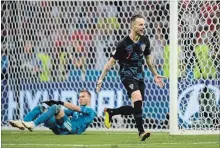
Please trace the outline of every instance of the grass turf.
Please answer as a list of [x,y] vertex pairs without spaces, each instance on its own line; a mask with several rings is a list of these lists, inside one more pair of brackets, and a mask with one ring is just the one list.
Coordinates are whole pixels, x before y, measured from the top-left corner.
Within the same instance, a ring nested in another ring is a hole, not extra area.
[[167,133],[152,133],[150,138],[143,142],[139,141],[137,134],[132,132],[100,132],[88,131],[81,135],[55,135],[49,131],[36,131],[32,132],[26,131],[19,131],[17,130],[13,131],[9,131],[3,130],[1,135],[2,139],[1,143],[3,148],[27,148],[54,147],[52,148],[71,147],[96,148],[157,148],[220,148],[220,135],[210,135],[188,136],[171,136]]

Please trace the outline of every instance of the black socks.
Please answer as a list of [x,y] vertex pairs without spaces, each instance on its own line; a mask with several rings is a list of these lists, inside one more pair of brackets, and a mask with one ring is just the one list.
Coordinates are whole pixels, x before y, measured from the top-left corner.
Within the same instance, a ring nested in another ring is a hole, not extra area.
[[135,102],[134,103],[134,108],[131,106],[122,106],[118,108],[112,109],[107,108],[107,112],[109,113],[110,117],[114,116],[115,115],[132,115],[133,113],[134,117],[134,118],[136,122],[136,123],[139,133],[139,135],[144,132],[144,130],[142,120],[142,101],[140,100]]
[[139,101],[134,102],[134,116],[136,123],[139,133],[139,135],[144,132],[142,120],[142,101],[139,100]]
[[111,115],[109,116],[120,115],[118,114],[125,115],[132,115],[134,112],[134,108],[131,106],[121,106],[121,107],[113,109],[111,109],[107,108],[107,112]]

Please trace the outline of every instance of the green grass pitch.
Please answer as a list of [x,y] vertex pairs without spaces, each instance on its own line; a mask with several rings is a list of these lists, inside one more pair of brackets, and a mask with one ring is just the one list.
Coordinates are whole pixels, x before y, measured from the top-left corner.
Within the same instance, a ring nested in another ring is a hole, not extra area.
[[143,142],[139,141],[137,134],[134,132],[107,132],[109,131],[102,132],[88,131],[81,135],[55,135],[49,131],[36,131],[32,132],[26,131],[11,130],[7,131],[2,129],[1,140],[1,144],[2,148],[43,148],[47,147],[56,148],[78,147],[85,148],[141,148],[220,148],[220,135],[210,135],[188,136],[171,136],[167,133],[152,133],[150,138]]

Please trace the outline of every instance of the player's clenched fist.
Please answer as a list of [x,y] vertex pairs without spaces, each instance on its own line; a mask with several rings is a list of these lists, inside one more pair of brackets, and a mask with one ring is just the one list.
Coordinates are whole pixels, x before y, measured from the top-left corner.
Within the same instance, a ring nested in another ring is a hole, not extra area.
[[97,84],[96,85],[96,93],[100,93],[99,92],[101,88],[103,80],[102,82],[102,80],[98,80]]

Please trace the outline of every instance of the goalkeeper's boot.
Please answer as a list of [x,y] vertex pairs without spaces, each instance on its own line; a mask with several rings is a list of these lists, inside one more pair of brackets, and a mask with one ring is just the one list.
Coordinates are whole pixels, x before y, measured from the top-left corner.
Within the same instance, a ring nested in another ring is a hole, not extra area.
[[144,141],[148,138],[150,137],[150,132],[144,132],[139,135],[140,139],[140,141]]
[[33,121],[29,122],[21,121],[24,126],[25,127],[30,131],[32,132],[35,126]]
[[13,127],[15,127],[21,130],[24,130],[25,128],[21,121],[19,120],[9,120],[9,124]]
[[104,109],[105,117],[104,121],[105,127],[109,129],[111,127],[112,117],[110,114],[109,109],[107,108]]

